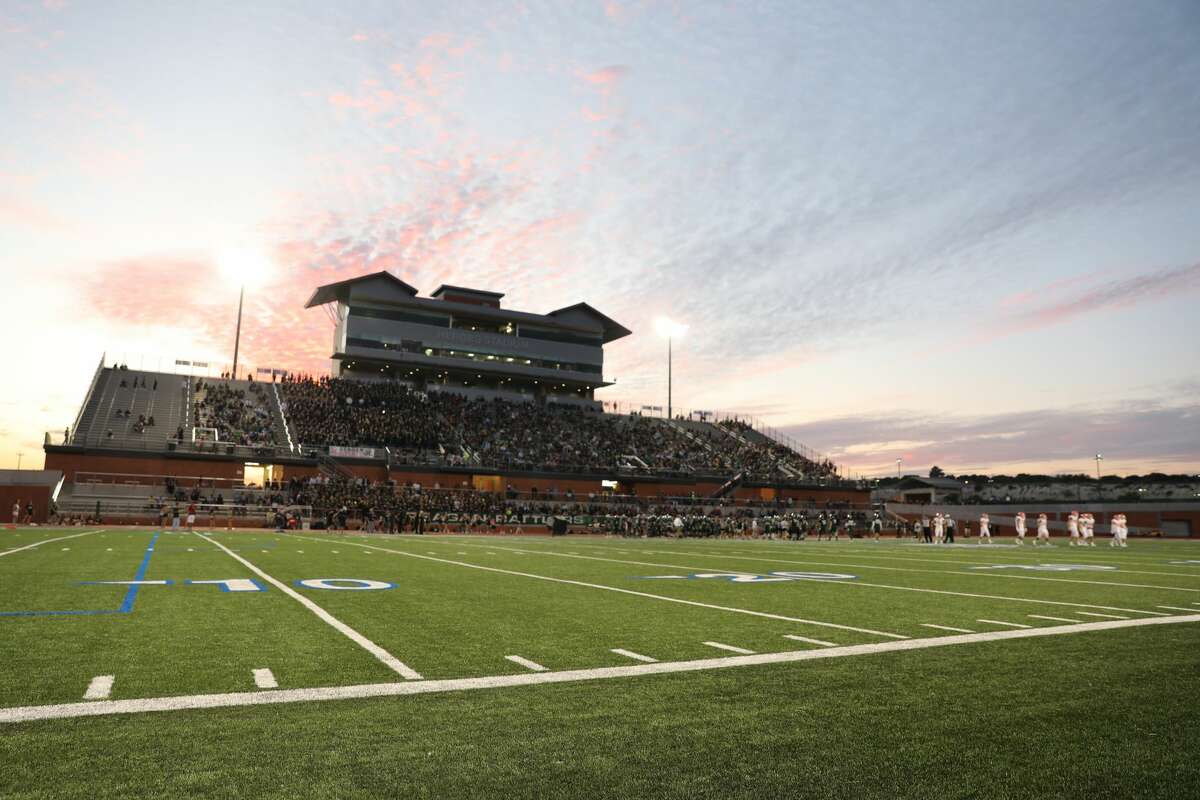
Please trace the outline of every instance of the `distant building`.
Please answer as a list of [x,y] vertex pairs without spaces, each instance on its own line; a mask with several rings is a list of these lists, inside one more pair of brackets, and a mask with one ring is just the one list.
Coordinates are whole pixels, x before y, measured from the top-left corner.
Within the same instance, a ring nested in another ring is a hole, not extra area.
[[917,476],[906,476],[893,487],[894,495],[892,499],[906,503],[932,504],[961,503],[970,492],[970,487],[955,478],[925,478]]
[[336,316],[331,371],[335,376],[403,380],[428,390],[451,389],[459,393],[505,396],[511,399],[540,397],[559,402],[586,402],[594,400],[594,390],[612,383],[603,376],[603,346],[632,332],[582,301],[541,315],[501,308],[502,293],[443,285],[426,298],[418,297],[418,290],[385,271],[318,287],[305,308],[336,303]]

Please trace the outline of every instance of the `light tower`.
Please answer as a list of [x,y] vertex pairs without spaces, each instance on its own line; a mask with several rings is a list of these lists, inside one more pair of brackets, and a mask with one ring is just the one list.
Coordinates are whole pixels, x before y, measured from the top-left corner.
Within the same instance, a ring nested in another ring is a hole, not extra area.
[[662,316],[655,319],[655,329],[658,334],[668,340],[668,392],[667,419],[673,418],[672,393],[672,362],[673,338],[683,338],[687,331],[687,326]]

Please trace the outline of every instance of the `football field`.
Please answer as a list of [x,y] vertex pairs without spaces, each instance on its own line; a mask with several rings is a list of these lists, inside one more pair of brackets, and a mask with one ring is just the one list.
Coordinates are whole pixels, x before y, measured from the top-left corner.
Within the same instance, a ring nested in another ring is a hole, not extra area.
[[937,547],[905,540],[808,542],[568,537],[379,536],[296,533],[45,528],[0,530],[0,798],[169,796],[858,797],[1198,796],[1200,789],[1200,542],[1136,540],[1128,549],[1014,546],[1011,540]]

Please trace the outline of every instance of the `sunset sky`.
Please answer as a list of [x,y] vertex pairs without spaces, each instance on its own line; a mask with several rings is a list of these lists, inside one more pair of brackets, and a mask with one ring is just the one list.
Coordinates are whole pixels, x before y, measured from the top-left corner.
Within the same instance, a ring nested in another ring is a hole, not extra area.
[[626,2],[137,3],[0,0],[0,295],[4,301],[0,466],[40,466],[42,433],[72,423],[102,352],[150,369],[182,359],[230,361],[239,280],[249,280],[242,354],[247,365],[327,370],[331,325],[323,312],[301,307],[315,285],[386,269],[428,294],[442,282],[506,292],[505,306],[542,312],[585,300],[636,332],[608,348],[604,399],[666,405],[666,344],[654,334],[654,318],[665,314],[690,326],[674,353],[676,409],[736,410],[762,418],[861,474],[894,474],[897,457],[908,471],[1091,471],[1101,451],[1106,472],[1200,472],[1200,5],[1195,0],[948,2]]

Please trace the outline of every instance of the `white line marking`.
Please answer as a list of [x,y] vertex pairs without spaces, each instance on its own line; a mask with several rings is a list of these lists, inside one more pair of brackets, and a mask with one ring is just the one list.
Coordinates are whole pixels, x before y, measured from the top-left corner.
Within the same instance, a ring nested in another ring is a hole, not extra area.
[[919,623],[924,627],[962,633],[974,633],[973,630],[935,624],[925,623]]
[[629,658],[647,663],[658,663],[657,659],[620,648],[616,648],[611,650],[613,653],[624,656]]
[[[919,592],[955,596],[1056,605],[1072,607],[1095,608],[1163,616],[1169,616],[1165,612],[1145,611],[1100,605],[994,595],[883,584],[855,580],[853,581],[828,581],[823,585],[855,586]],[[692,571],[729,572],[740,574],[740,570],[721,570],[713,568],[607,558],[596,556],[574,556],[542,550],[529,551],[541,555],[552,555],[572,558],[678,569]],[[835,564],[839,562],[794,562],[778,562],[778,563],[813,564]],[[507,549],[508,552],[523,552],[513,549]],[[776,561],[772,559],[754,559],[757,560]],[[404,554],[419,557],[414,554]],[[946,572],[933,570],[935,572]]]
[[100,700],[105,700],[109,698],[115,678],[111,675],[95,676],[91,681],[82,699],[91,701]]
[[703,644],[711,647],[729,651],[745,655],[753,655],[754,651],[734,646],[712,641],[704,641]]
[[168,697],[0,708],[0,723],[28,722],[38,720],[225,707],[234,707],[423,694],[437,692],[461,691],[643,676],[792,662],[934,648],[975,643],[1092,632],[1153,625],[1200,623],[1200,613],[1189,615],[1084,623],[1065,626],[1034,627],[1027,630],[1006,630],[941,637],[930,637],[828,648],[603,668],[458,679],[384,683],[346,686]]
[[[745,614],[765,618],[846,630],[900,640],[910,638],[901,635],[833,623],[810,620],[739,608],[710,604],[605,585],[479,565],[442,558],[435,558],[410,552],[390,550],[386,548],[373,547],[383,552],[414,558],[434,561],[474,569],[564,584],[616,592],[646,598],[728,612]],[[323,541],[319,539],[309,539],[313,541]]]
[[253,670],[253,675],[255,683],[258,688],[269,689],[274,689],[279,687],[277,681],[270,668],[259,668]]
[[546,667],[537,663],[517,655],[508,655],[504,658],[535,672],[546,672],[549,670]]
[[[675,556],[709,556],[792,564],[815,564],[895,571],[928,572],[947,574],[968,574],[985,577],[1043,580],[1069,582],[1082,582],[1077,580],[1013,574],[1007,575],[996,572],[922,569],[882,566],[823,561],[808,559],[800,561],[777,558],[765,558],[737,554],[743,551],[725,550],[719,553],[710,550],[688,549],[673,550],[643,550],[646,555],[656,554]],[[838,552],[840,557],[850,557],[856,559],[876,559],[947,564],[981,565],[980,561],[954,560],[939,558],[905,558],[891,553],[884,555],[859,552],[847,556],[843,547],[835,546],[835,550],[816,549],[821,545],[805,544],[802,549],[831,557],[830,553]],[[1122,569],[1127,561],[1120,558],[1121,574],[1146,574],[1168,576],[1195,577],[1189,573],[1165,573]],[[610,547],[592,545],[578,545],[595,551],[614,552]],[[999,559],[1001,554],[994,554],[988,549],[988,559]],[[1026,559],[1010,562],[1017,565],[1031,563]],[[1127,585],[1103,581],[1096,582],[1111,585]],[[798,555],[801,549],[793,549],[789,554]],[[1039,560],[1045,557],[1030,553],[1034,559]],[[1006,554],[1019,558],[1017,551]],[[543,550],[544,554],[562,555]],[[712,547],[718,547],[715,543],[705,543]],[[1155,559],[1154,564],[1161,563]],[[762,545],[768,548],[773,545]]]
[[1156,608],[1168,609],[1171,610],[1191,612],[1194,611],[1193,609],[1175,606],[1163,605],[1156,605]]
[[1033,614],[1029,614],[1028,617],[1038,619],[1070,623],[1076,623],[1081,622],[1078,620],[1053,616]]
[[320,619],[373,655],[378,660],[408,680],[422,680],[421,675],[397,659],[381,647],[338,619],[308,598],[300,594],[287,585],[266,573],[248,561],[214,540],[197,532],[196,535],[217,547],[288,596],[302,604]]
[[826,647],[836,647],[837,644],[792,634],[784,634],[783,637],[788,639]]
[[1103,618],[1123,620],[1129,619],[1130,618],[1118,615],[1095,613],[1081,611],[1076,613],[1080,615]]
[[53,538],[32,543],[28,545],[7,550],[0,553],[0,557],[35,548],[41,545],[84,536],[99,533],[106,529],[91,531],[60,537]]
[[113,548],[106,548],[106,552],[112,552]]
[[64,547],[60,549],[63,551],[69,551],[70,549],[70,547]]
[[1032,626],[1019,623],[1015,623],[981,618],[976,621],[985,623],[1006,626],[1017,628],[1031,628]]

